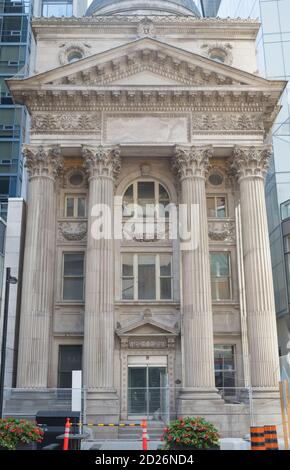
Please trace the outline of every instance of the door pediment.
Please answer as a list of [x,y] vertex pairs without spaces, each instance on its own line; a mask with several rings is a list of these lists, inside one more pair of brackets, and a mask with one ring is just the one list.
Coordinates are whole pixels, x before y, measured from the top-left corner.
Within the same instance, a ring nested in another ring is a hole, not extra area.
[[144,319],[128,323],[128,324],[122,327],[116,329],[116,334],[120,337],[140,337],[163,336],[177,336],[180,332],[176,329],[160,323],[150,318],[151,319],[144,318]]

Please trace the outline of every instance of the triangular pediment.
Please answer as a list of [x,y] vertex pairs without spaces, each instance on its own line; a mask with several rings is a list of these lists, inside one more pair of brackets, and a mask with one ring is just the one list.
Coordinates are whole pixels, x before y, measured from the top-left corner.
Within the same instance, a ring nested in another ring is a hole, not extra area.
[[129,323],[123,327],[117,329],[116,334],[121,337],[124,336],[136,336],[140,337],[144,336],[148,337],[149,336],[174,336],[178,335],[178,331],[175,329],[163,324],[161,324],[152,319],[146,318]]
[[89,57],[25,79],[14,79],[7,81],[12,91],[21,89],[60,90],[71,86],[70,90],[84,87],[89,88],[108,87],[113,86],[121,88],[127,86],[137,87],[164,86],[196,86],[200,87],[231,86],[270,88],[275,84],[281,87],[281,82],[269,81],[255,75],[213,61],[200,55],[161,42],[151,38],[143,38]]
[[137,86],[146,84],[149,86],[156,86],[163,85],[168,86],[173,85],[177,86],[180,85],[180,81],[163,76],[156,72],[151,70],[145,67],[140,72],[131,74],[127,73],[123,78],[116,78],[116,80],[112,80],[111,84],[114,85]]

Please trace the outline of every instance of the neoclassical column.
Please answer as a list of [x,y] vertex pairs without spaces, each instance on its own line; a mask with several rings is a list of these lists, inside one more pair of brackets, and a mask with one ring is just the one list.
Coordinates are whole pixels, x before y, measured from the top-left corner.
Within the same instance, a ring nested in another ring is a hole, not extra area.
[[51,316],[53,311],[55,243],[56,211],[56,201],[55,180],[62,170],[63,163],[60,146],[40,146],[28,145],[24,147],[25,163],[29,176],[27,216],[22,292],[17,378],[17,387],[21,388],[42,387],[47,387],[48,373],[50,358],[49,349]]
[[267,171],[271,154],[271,147],[267,146],[252,147],[248,146],[239,146],[234,148],[232,168],[236,173],[240,184],[240,192],[243,248],[248,334],[250,361],[251,384],[256,392],[266,392],[277,391],[279,377],[279,361],[275,307],[271,260],[265,198],[264,179]]
[[190,220],[195,238],[192,249],[181,249],[182,267],[182,329],[183,377],[183,392],[196,399],[218,398],[215,387],[214,365],[213,328],[211,289],[209,254],[208,231],[206,203],[205,179],[209,164],[209,160],[213,153],[213,148],[209,146],[193,147],[176,147],[173,165],[179,174],[181,185],[181,203],[187,206],[187,211],[189,215],[193,206],[197,212],[197,220]]
[[[89,390],[113,392],[114,364],[114,258],[113,217],[114,181],[120,170],[120,152],[118,147],[100,147],[83,147],[83,155],[89,176],[88,231],[86,262],[85,324],[84,341],[84,384]],[[94,225],[98,212],[104,218],[104,225],[108,230],[109,238],[97,236],[94,232]]]

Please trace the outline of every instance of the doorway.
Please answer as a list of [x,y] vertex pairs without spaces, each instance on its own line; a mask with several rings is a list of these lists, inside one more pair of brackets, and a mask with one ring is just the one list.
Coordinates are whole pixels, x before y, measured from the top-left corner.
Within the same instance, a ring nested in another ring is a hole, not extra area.
[[167,367],[164,366],[150,365],[144,365],[146,366],[129,365],[128,370],[128,418],[135,419],[143,418],[161,420],[167,408],[168,404]]

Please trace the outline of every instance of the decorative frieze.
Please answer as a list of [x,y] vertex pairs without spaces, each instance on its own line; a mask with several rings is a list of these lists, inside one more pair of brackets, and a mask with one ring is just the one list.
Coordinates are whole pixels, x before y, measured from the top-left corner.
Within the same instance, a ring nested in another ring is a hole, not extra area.
[[28,172],[30,178],[39,176],[40,177],[47,177],[54,178],[58,177],[62,174],[63,168],[63,160],[61,152],[61,149],[59,145],[49,146],[44,146],[24,145],[23,149],[23,153],[25,158],[25,167],[27,168]]
[[266,175],[269,166],[270,160],[272,153],[272,149],[271,145],[267,145],[263,146],[237,146],[234,148],[231,169],[237,176],[239,179],[250,176],[251,177],[256,176],[264,178]]
[[210,164],[210,158],[213,157],[213,146],[202,146],[198,147],[194,146],[188,147],[176,146],[175,150],[175,154],[173,158],[172,165],[173,169],[179,174],[180,179],[199,176],[204,178],[208,171]]
[[81,134],[93,131],[97,135],[101,133],[101,113],[67,113],[35,113],[32,115],[31,132],[34,133],[55,133],[60,131],[64,134],[68,133]]
[[260,113],[239,113],[233,114],[211,113],[200,114],[194,113],[192,121],[192,130],[194,134],[197,131],[206,131],[210,132],[221,131],[245,131],[249,134],[249,131],[260,132],[264,133],[263,115]]
[[83,146],[82,150],[82,154],[84,158],[86,167],[90,178],[93,178],[97,176],[104,176],[109,177],[113,179],[117,179],[119,175],[121,167],[120,150],[119,146],[109,147],[99,146],[95,147]]
[[83,241],[86,239],[87,231],[87,226],[86,222],[60,222],[58,226],[58,237],[60,241]]

